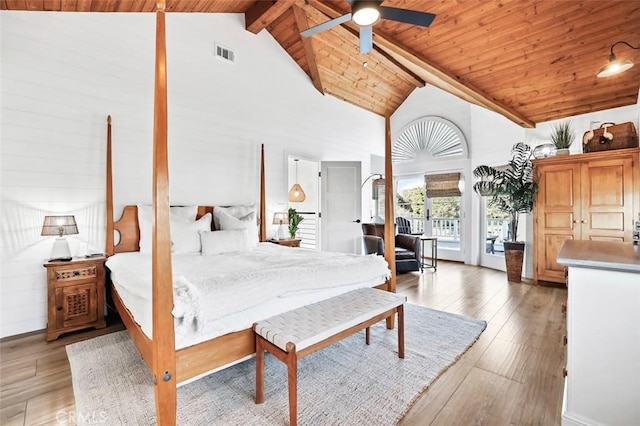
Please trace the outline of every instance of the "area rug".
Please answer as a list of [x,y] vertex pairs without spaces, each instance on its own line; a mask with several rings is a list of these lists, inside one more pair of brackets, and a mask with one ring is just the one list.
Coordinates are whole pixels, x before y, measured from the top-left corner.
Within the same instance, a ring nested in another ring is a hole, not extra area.
[[[397,330],[387,330],[383,321],[371,328],[371,346],[364,343],[363,331],[301,359],[298,365],[298,423],[304,425],[391,425],[397,423],[416,400],[438,376],[457,360],[478,338],[487,325],[484,321],[408,304],[405,309],[405,359],[397,358]],[[66,346],[71,369],[76,408],[80,424],[139,425],[156,425],[152,376],[125,330]],[[288,425],[287,372],[284,364],[267,353],[265,369],[265,402],[257,406],[254,402],[255,380],[255,362],[251,359],[178,388],[178,408],[177,421],[179,425]]]

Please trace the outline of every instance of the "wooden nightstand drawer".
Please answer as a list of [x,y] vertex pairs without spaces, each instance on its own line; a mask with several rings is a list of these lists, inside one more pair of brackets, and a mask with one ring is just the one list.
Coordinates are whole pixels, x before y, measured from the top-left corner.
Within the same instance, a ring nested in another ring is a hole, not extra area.
[[104,265],[105,257],[86,259],[78,259],[67,262],[50,262],[43,264],[47,268],[48,296],[48,320],[46,337],[47,341],[54,340],[64,333],[90,327],[101,328],[106,326],[104,315]]
[[94,265],[81,268],[65,269],[61,267],[55,269],[55,277],[56,281],[71,281],[95,278],[97,277],[97,269],[95,265]]

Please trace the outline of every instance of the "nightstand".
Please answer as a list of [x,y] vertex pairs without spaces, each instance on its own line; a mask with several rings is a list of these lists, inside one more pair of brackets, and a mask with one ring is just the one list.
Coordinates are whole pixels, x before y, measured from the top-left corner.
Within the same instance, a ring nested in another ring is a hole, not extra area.
[[105,257],[95,257],[93,258],[75,258],[70,261],[47,262],[43,266],[47,268],[48,318],[46,337],[47,342],[56,339],[63,333],[91,327],[102,328],[106,326],[104,315],[104,269]]
[[280,245],[291,247],[300,247],[300,245],[301,239],[286,239],[284,240],[270,239],[269,242]]

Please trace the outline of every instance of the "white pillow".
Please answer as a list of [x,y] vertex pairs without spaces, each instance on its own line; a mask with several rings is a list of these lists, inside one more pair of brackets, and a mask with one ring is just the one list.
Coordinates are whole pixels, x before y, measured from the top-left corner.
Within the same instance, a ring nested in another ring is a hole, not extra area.
[[237,218],[232,216],[225,211],[219,211],[218,216],[220,223],[220,230],[227,230],[246,229],[248,233],[250,245],[253,247],[257,246],[258,242],[258,231],[255,211],[250,213],[243,217]]
[[[151,253],[152,237],[152,229],[153,207],[148,205],[137,204],[138,217],[138,221],[140,233],[140,240],[139,244],[141,253]],[[172,206],[170,209],[170,221],[187,222],[192,222],[196,220],[198,206]]]
[[[139,243],[140,249],[140,253],[150,254],[152,243],[152,217],[153,213],[152,206],[146,205],[137,205],[138,211],[138,220],[140,235],[140,239]],[[197,206],[172,206],[170,209],[170,224],[172,231],[172,240],[174,232],[173,229],[178,228],[183,224],[194,224],[198,208]],[[210,213],[208,221],[209,227],[212,219]],[[182,242],[181,236],[182,235],[178,235],[178,239]],[[200,223],[201,227],[207,220],[206,218],[205,221]],[[196,232],[201,228],[197,227]],[[205,214],[201,219],[206,216]],[[172,250],[174,249],[172,244]]]
[[215,231],[211,232],[207,231],[201,231],[200,236],[202,248],[202,254],[206,256],[217,254],[239,252],[249,251],[251,247],[249,237],[246,229],[235,229],[237,230]]
[[228,206],[224,207],[220,206],[214,206],[214,229],[219,230],[221,229],[220,224],[219,215],[222,211],[236,218],[240,218],[244,217],[253,212],[256,212],[256,205],[238,205],[236,206]]
[[200,231],[209,231],[211,228],[212,215],[208,212],[195,222],[187,222],[171,219],[171,231],[172,251],[174,254],[195,253],[201,252]]

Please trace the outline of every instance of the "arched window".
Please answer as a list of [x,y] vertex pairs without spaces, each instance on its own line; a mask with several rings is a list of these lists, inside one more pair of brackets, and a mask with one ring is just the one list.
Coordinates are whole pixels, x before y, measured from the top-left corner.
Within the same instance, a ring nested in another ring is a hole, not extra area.
[[467,158],[468,151],[466,141],[463,134],[457,126],[451,122],[443,118],[435,116],[425,116],[414,121],[405,127],[395,141],[392,148],[392,162],[405,162],[414,160],[417,155],[422,151],[426,151],[434,158],[444,158],[448,159],[459,158]]

